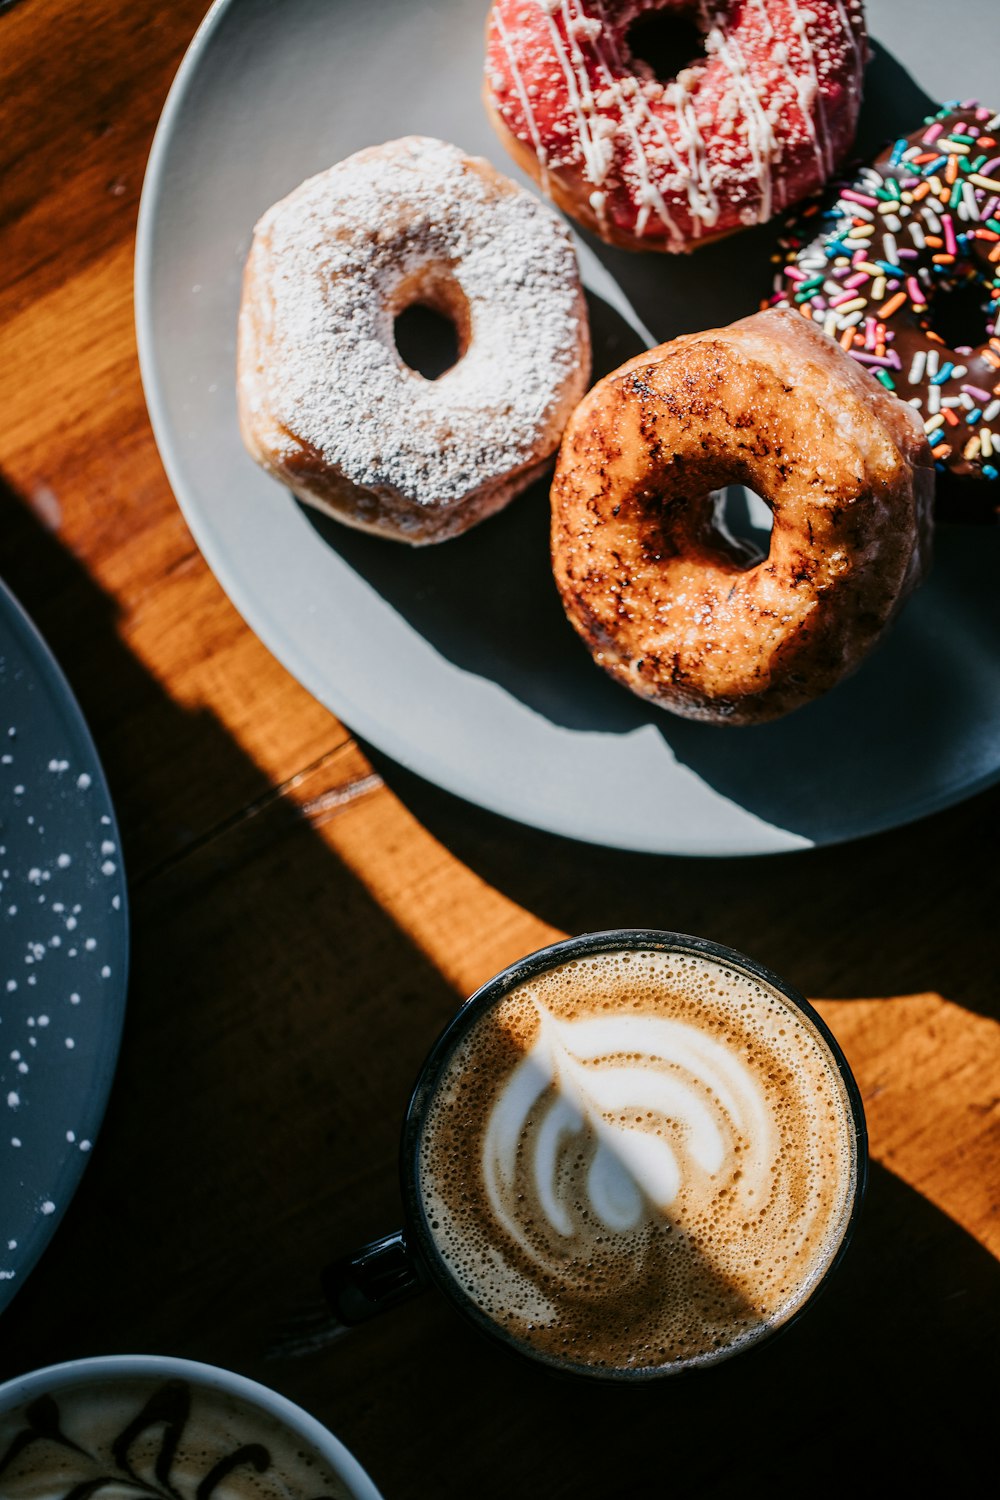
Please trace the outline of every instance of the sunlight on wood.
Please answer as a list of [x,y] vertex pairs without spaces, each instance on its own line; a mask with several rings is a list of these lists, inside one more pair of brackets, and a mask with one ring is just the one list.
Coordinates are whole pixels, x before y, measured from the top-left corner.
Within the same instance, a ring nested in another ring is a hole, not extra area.
[[[1000,1227],[996,1207],[1000,1192],[1000,1023],[969,1011],[933,992],[896,997],[814,1002],[842,1046],[862,1092],[869,1130],[871,1155],[967,1230],[1000,1259]],[[983,1173],[983,1162],[992,1162],[993,1173]]]

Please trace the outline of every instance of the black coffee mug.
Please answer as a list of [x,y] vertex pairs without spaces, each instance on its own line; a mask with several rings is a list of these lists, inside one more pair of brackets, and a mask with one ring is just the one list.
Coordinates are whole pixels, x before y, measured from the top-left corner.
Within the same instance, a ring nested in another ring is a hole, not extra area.
[[751,1343],[724,1350],[702,1363],[729,1358],[795,1322],[841,1261],[857,1220],[867,1183],[867,1133],[860,1092],[834,1036],[807,1001],[778,976],[746,956],[706,939],[656,930],[624,929],[570,938],[530,954],[490,979],[467,1000],[437,1039],[419,1074],[404,1119],[399,1161],[404,1227],[333,1262],[322,1275],[325,1294],[338,1319],[347,1326],[359,1324],[407,1299],[429,1285],[436,1285],[464,1317],[498,1343],[559,1371],[590,1379],[639,1382],[675,1374],[687,1365],[669,1364],[650,1369],[585,1367],[542,1352],[507,1333],[469,1294],[443,1257],[432,1234],[420,1188],[419,1160],[421,1137],[430,1104],[459,1047],[479,1018],[521,985],[571,961],[602,954],[651,952],[691,956],[730,970],[776,993],[791,1011],[799,1013],[826,1048],[843,1085],[852,1155],[850,1206],[835,1253],[797,1307],[783,1319],[765,1323]]

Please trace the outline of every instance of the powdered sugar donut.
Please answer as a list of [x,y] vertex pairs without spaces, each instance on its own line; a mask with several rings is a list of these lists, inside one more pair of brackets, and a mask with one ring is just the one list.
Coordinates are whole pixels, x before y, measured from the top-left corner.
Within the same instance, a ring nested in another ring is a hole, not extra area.
[[[238,337],[238,398],[242,437],[254,458],[299,496],[353,526],[416,544],[445,540],[500,509],[543,470],[590,378],[590,345],[586,308],[569,233],[549,208],[478,160],[439,140],[411,136],[358,153],[305,183],[266,213],[257,226],[245,271]],[[457,328],[460,358],[439,379],[429,380],[405,364],[396,347],[393,322],[401,311],[418,302],[446,314]]]
[[[604,239],[627,248],[687,251],[704,241],[762,221],[820,186],[833,173],[854,138],[867,46],[862,0],[577,0],[494,0],[487,32],[486,101],[496,127],[513,156],[560,206]],[[637,24],[648,27],[650,20],[693,25],[705,53],[663,80],[634,51]]]

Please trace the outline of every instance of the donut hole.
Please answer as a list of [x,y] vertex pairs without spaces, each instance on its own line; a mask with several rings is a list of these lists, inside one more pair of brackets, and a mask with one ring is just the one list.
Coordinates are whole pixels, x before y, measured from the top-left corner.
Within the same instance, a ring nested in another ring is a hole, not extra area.
[[972,348],[984,343],[991,292],[979,276],[972,275],[957,284],[936,287],[928,303],[927,323],[949,349]]
[[697,7],[693,5],[689,9],[661,8],[644,10],[634,19],[625,32],[625,44],[633,61],[646,67],[655,79],[665,84],[675,79],[680,73],[704,59],[706,55],[705,37],[696,21]]
[[716,512],[716,523],[734,543],[746,551],[750,563],[754,564],[768,556],[773,525],[773,512],[764,499],[746,485],[733,482],[717,492],[719,503]]
[[453,273],[446,267],[427,267],[410,277],[398,288],[393,304],[393,336],[397,353],[406,366],[429,381],[438,379],[457,364],[466,352],[470,339],[470,314],[466,297]]

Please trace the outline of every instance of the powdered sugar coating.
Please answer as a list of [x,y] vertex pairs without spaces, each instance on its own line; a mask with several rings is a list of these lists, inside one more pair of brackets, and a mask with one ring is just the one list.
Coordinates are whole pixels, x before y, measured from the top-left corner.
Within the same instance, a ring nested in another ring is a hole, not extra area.
[[[266,213],[258,225],[247,268],[240,328],[239,385],[243,435],[255,456],[300,494],[356,525],[417,541],[440,540],[497,509],[528,483],[557,446],[562,430],[589,378],[590,354],[585,305],[570,236],[550,209],[453,145],[427,138],[409,137],[358,153],[308,181]],[[394,318],[411,302],[429,303],[454,317],[463,351],[458,363],[432,382],[404,364],[394,342]]]

